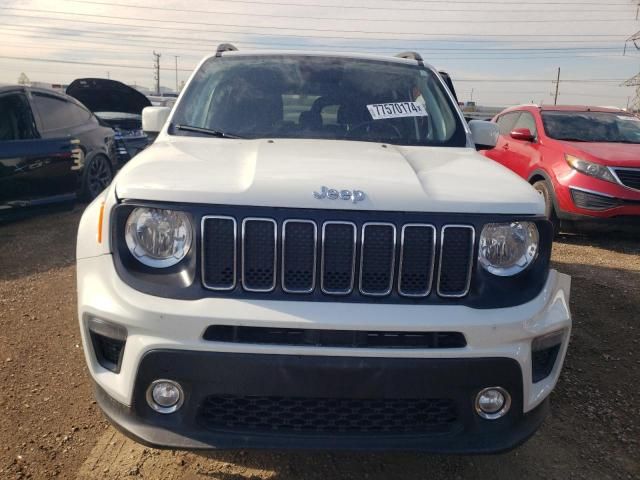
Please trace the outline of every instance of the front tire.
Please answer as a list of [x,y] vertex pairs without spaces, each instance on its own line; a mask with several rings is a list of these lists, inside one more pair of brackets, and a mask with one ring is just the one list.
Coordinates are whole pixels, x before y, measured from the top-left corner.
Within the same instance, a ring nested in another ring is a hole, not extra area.
[[85,165],[82,183],[81,195],[82,200],[89,202],[95,198],[111,183],[113,176],[112,168],[109,159],[103,155],[96,155],[89,160]]
[[543,197],[545,202],[545,213],[546,217],[550,220],[553,226],[554,236],[558,236],[560,229],[560,222],[557,216],[554,205],[553,198],[552,190],[547,181],[542,180],[534,183],[533,186]]

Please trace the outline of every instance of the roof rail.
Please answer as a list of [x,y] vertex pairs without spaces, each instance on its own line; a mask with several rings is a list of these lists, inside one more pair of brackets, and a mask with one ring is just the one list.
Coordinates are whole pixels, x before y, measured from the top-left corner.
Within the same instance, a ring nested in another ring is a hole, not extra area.
[[420,65],[424,65],[423,60],[423,59],[419,53],[411,51],[405,51],[407,52],[402,52],[395,55],[395,57],[416,60]]
[[233,45],[229,43],[222,43],[218,45],[216,52],[215,57],[221,57],[223,52],[234,51],[238,51],[238,48]]

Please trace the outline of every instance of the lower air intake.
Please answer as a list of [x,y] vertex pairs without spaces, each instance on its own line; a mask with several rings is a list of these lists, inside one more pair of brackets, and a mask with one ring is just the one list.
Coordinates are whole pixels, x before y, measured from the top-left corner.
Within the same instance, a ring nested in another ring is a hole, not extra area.
[[617,199],[610,197],[596,194],[574,189],[571,189],[572,199],[577,207],[590,210],[605,210],[616,207],[620,203]]
[[446,433],[453,429],[458,419],[455,404],[451,399],[360,399],[338,398],[312,398],[253,396],[210,396],[205,399],[200,411],[199,421],[206,429],[245,432],[264,432],[322,434],[411,434]]

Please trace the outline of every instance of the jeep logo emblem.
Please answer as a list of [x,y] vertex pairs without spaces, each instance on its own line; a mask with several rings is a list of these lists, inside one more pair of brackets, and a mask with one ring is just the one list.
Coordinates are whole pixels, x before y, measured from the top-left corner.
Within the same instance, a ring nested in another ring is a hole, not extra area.
[[321,186],[320,192],[313,191],[313,196],[317,199],[322,199],[326,198],[330,200],[335,200],[339,199],[344,200],[350,200],[354,203],[362,201],[367,197],[364,192],[360,190],[341,190],[331,189],[325,186]]

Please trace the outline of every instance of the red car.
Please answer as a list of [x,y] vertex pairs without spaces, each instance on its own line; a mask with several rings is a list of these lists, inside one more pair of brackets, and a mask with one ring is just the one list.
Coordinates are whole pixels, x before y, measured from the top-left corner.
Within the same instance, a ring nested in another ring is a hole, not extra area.
[[486,156],[502,164],[526,179],[544,196],[547,206],[547,213],[557,230],[562,226],[576,226],[576,221],[600,224],[639,227],[640,223],[640,118],[618,109],[580,106],[543,106],[527,105],[506,109],[494,118],[500,129],[500,136],[496,147],[484,152]]

